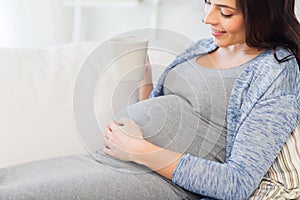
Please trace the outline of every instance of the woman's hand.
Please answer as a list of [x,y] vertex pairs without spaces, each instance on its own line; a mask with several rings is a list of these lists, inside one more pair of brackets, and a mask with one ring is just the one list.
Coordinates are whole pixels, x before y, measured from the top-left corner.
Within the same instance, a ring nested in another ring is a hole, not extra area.
[[165,149],[157,146],[147,141],[143,138],[142,133],[140,129],[136,123],[132,120],[127,118],[122,118],[119,122],[111,121],[107,127],[105,132],[103,152],[108,155],[117,159],[125,161],[131,161],[145,166],[155,171],[161,175],[169,179],[172,179],[172,175],[179,161],[182,156],[182,154]]
[[146,66],[144,75],[144,79],[141,81],[139,91],[139,100],[141,101],[147,99],[148,99],[149,96],[153,88],[152,77],[152,73],[151,66],[149,61],[149,57],[147,56],[146,62]]
[[136,123],[132,120],[127,118],[122,118],[119,122],[111,121],[107,127],[105,131],[104,142],[103,152],[108,155],[117,159],[125,161],[135,161],[134,156],[139,153],[140,147],[144,141],[142,133],[140,129]]

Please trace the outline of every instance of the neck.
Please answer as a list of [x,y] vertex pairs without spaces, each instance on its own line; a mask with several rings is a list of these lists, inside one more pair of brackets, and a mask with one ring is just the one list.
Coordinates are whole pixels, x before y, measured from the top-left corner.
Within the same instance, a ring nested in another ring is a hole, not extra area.
[[222,47],[222,49],[223,51],[229,53],[227,54],[236,55],[245,54],[256,55],[263,51],[261,50],[259,50],[255,48],[249,47],[247,44],[243,43],[244,44],[239,44],[231,45],[226,47]]
[[210,54],[211,60],[212,58],[215,64],[218,68],[226,68],[240,65],[247,62],[248,61],[259,55],[264,50],[259,50],[254,48],[250,48],[249,46],[242,44],[237,44],[233,45],[224,47],[220,47],[214,52]]

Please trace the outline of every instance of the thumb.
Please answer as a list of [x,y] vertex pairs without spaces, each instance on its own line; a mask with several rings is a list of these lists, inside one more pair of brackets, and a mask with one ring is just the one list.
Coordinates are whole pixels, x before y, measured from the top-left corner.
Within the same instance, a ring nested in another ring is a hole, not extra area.
[[146,64],[149,65],[150,65],[149,56],[147,53],[146,60]]
[[123,124],[121,125],[124,125],[119,128],[126,134],[134,137],[141,138],[141,131],[139,127],[135,122],[135,121],[131,119],[126,117],[122,117],[119,121],[118,123]]
[[150,65],[149,55],[147,55],[146,60],[146,69],[144,70],[148,71],[151,70],[151,63]]
[[131,122],[132,120],[126,117],[122,117],[117,121],[115,122],[120,126],[128,126]]

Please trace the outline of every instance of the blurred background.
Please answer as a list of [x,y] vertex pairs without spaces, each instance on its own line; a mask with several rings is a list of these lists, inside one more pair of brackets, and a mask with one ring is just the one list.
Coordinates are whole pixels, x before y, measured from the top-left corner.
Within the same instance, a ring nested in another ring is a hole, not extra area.
[[128,31],[147,27],[167,29],[180,33],[194,40],[208,36],[209,32],[208,28],[201,21],[203,16],[204,4],[204,0],[0,0],[0,47],[40,48],[58,44],[85,41],[103,41],[108,39],[117,34]]

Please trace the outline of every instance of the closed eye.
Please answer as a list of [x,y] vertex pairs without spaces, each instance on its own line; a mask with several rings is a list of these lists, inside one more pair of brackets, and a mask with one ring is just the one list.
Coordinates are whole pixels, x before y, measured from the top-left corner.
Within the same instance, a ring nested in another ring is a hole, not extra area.
[[233,14],[225,14],[221,12],[221,15],[225,18],[229,18],[233,16]]

